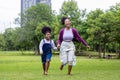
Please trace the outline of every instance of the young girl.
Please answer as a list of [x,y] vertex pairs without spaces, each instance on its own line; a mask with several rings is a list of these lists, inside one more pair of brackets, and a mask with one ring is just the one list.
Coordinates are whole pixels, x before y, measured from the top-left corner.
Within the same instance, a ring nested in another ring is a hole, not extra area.
[[44,70],[43,74],[46,75],[48,74],[48,70],[49,68],[52,55],[52,50],[51,49],[57,50],[57,48],[54,43],[54,41],[50,39],[51,35],[51,29],[48,27],[44,26],[42,29],[42,32],[45,36],[45,38],[41,40],[39,47],[41,56],[41,58],[43,66],[43,72]]

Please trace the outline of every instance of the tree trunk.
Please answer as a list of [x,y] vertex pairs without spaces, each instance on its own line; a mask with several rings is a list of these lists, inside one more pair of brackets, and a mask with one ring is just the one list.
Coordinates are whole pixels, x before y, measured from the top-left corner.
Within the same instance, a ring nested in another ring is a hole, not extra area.
[[120,59],[120,50],[118,50],[118,59]]
[[100,59],[101,57],[101,45],[99,43],[98,55]]
[[104,40],[104,45],[103,49],[104,47],[103,52],[103,58],[105,58],[106,48],[106,42]]
[[119,43],[118,54],[118,59],[120,59],[120,45]]
[[103,47],[103,58],[105,58],[106,48],[107,37],[105,33],[105,35]]
[[36,36],[35,38],[34,36],[34,47],[35,55],[39,55],[40,54],[39,51],[39,43]]
[[99,46],[98,53],[99,51],[98,55],[100,59],[101,57],[101,43],[99,39]]

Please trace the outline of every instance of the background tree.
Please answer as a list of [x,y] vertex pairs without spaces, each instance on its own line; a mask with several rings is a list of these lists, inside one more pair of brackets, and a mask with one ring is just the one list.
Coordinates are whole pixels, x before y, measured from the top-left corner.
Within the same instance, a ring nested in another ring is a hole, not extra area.
[[60,15],[62,16],[66,16],[70,18],[71,19],[71,23],[72,25],[77,27],[81,22],[80,13],[80,11],[77,5],[77,2],[74,0],[67,0],[69,1],[64,1],[64,2],[60,10]]
[[114,16],[114,21],[113,19],[114,25],[113,27],[112,25],[113,29],[111,34],[114,34],[113,37],[115,43],[113,43],[114,48],[116,45],[116,50],[120,50],[120,37],[119,32],[120,34],[120,3],[118,3],[115,5],[110,7],[109,11],[111,11]]
[[[28,40],[33,41],[34,45],[35,54],[39,54],[39,47],[38,49],[39,45],[39,41],[38,36],[40,34],[36,34],[37,29],[36,31],[37,28],[38,30],[37,26],[41,23],[45,22],[50,25],[52,21],[52,11],[50,7],[51,6],[49,6],[45,4],[39,4],[35,6],[33,6],[27,10],[23,15],[22,13],[22,26],[26,32],[25,33],[24,35],[26,35]],[[41,25],[40,27],[42,27]]]
[[102,34],[100,26],[101,23],[97,20],[99,20],[99,16],[102,14],[104,14],[104,12],[102,10],[98,9],[94,10],[96,11],[92,11],[89,13],[87,15],[86,23],[88,27],[86,31],[87,31],[88,35],[89,36],[87,40],[91,46],[91,48],[95,51],[99,51],[99,57],[101,57],[101,32]]
[[5,44],[5,40],[3,34],[4,33],[0,33],[0,50],[4,50]]
[[[77,5],[77,2],[73,0],[67,0],[69,1],[64,1],[64,2],[60,10],[60,14],[57,15],[54,10],[53,12],[50,7],[47,5],[43,4],[39,4],[35,6],[33,6],[27,10],[22,14],[21,15],[21,21],[19,17],[15,19],[15,24],[21,24],[21,27],[13,28],[7,28],[4,32],[0,34],[0,50],[35,50],[35,54],[39,54],[39,50],[38,48],[40,40],[45,36],[41,33],[41,29],[43,25],[50,26],[52,29],[52,39],[57,40],[59,31],[63,26],[60,23],[61,18],[64,16],[70,17],[72,26],[76,28],[79,33],[82,37],[83,39],[87,40],[88,43],[91,47],[91,51],[98,51],[99,58],[100,57],[105,57],[106,55],[105,53],[108,52],[117,52],[117,50],[120,50],[120,34],[119,36],[120,30],[120,3],[117,3],[117,4],[110,7],[111,8],[105,11],[98,9],[95,10],[88,13],[87,14],[86,9],[84,10],[80,10]],[[80,55],[79,52],[80,52],[87,49],[80,44],[76,44],[76,42],[75,41],[75,46],[77,47],[77,51],[76,53]],[[100,53],[104,53],[104,54],[103,55]]]

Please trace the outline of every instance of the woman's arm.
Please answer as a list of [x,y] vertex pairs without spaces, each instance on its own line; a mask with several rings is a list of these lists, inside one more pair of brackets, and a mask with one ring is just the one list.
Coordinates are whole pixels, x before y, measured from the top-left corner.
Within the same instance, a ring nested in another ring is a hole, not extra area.
[[88,46],[88,45],[82,38],[79,34],[77,30],[75,28],[71,28],[73,29],[73,33],[75,38],[76,39],[80,42],[82,42],[87,48]]
[[59,47],[63,39],[63,34],[64,28],[60,30],[57,42],[57,47]]

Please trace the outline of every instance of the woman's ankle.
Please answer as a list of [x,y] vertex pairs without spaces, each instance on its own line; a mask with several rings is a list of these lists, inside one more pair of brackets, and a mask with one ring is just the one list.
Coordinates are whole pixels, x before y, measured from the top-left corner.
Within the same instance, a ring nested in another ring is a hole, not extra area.
[[63,70],[64,65],[61,65],[60,68],[60,70]]

